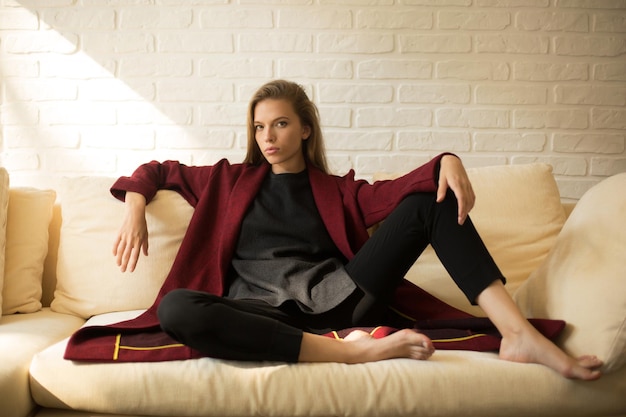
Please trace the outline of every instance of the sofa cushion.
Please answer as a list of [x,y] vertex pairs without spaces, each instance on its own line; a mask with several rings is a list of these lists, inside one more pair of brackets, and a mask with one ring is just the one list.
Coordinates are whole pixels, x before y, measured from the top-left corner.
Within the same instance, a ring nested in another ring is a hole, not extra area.
[[135,273],[122,273],[117,266],[112,251],[114,240],[123,220],[124,204],[112,197],[109,190],[115,179],[100,177],[63,178],[59,191],[62,218],[57,265],[57,285],[51,307],[54,311],[77,315],[86,318],[100,313],[147,308],[152,304],[171,267],[194,209],[178,194],[172,191],[159,191],[146,210],[149,235],[149,256],[140,258]]
[[[624,410],[623,392],[626,388],[626,379],[621,372],[588,384],[574,383],[542,365],[512,363],[500,360],[495,353],[460,351],[438,351],[427,361],[397,359],[365,364],[350,365],[335,363],[302,364],[233,362],[205,358],[190,360],[146,363],[78,363],[62,359],[67,341],[62,341],[36,355],[30,369],[32,394],[38,404],[53,408],[71,408],[98,413],[133,415],[212,416],[398,416],[501,416],[506,409],[506,416],[551,415],[611,415]],[[139,311],[108,314],[92,318],[86,325],[102,325],[136,317]]]
[[[550,166],[546,164],[526,164],[475,168],[467,169],[476,197],[476,204],[469,215],[494,259],[507,279],[507,289],[511,295],[540,264],[547,255],[565,221],[565,212],[561,203],[559,191]],[[449,277],[431,247],[428,247],[408,273],[407,278],[432,294],[458,308],[476,315],[484,315],[480,308],[470,305],[463,294]],[[378,175],[377,179],[389,178],[389,175]]]
[[31,397],[29,383],[28,370],[32,359],[35,354],[55,343],[65,338],[83,324],[84,320],[73,316],[51,312],[48,307],[35,313],[27,314],[16,314],[4,317],[0,329],[0,382],[0,408],[2,417],[21,417],[31,415],[35,405]]
[[3,292],[3,314],[24,313],[31,313],[41,309],[42,279],[44,264],[48,249],[49,226],[52,214],[52,210],[57,194],[51,190],[42,190],[31,188],[14,188],[10,190],[8,212],[4,287]]
[[5,259],[6,237],[7,216],[9,195],[9,175],[5,168],[0,167],[0,318],[2,315],[3,295],[2,297],[4,279]]
[[516,301],[529,317],[559,318],[569,323],[557,342],[568,352],[576,357],[585,354],[595,354],[605,361],[604,372],[611,372],[623,366],[626,361],[626,263],[624,259],[626,251],[626,172],[604,180],[584,194],[572,212],[558,238],[552,251],[547,258],[515,295]]

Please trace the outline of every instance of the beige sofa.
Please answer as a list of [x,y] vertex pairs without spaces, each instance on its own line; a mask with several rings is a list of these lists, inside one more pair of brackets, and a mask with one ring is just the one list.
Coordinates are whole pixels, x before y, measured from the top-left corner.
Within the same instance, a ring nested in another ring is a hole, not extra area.
[[[191,213],[190,207],[173,192],[161,191],[149,208],[150,252],[133,274],[121,274],[115,266],[110,247],[124,206],[108,194],[111,178],[67,178],[55,192],[31,189],[8,189],[6,171],[1,171],[0,220],[4,276],[0,338],[0,415],[4,417],[51,417],[117,415],[226,416],[605,416],[626,415],[626,185],[626,173],[608,178],[585,194],[566,221],[569,207],[562,205],[549,165],[536,164],[472,169],[470,173],[478,199],[472,217],[497,262],[509,279],[508,289],[528,316],[564,319],[569,324],[556,342],[573,355],[593,352],[605,361],[603,378],[594,382],[569,381],[543,366],[501,361],[496,353],[440,350],[428,361],[394,360],[359,365],[325,364],[240,363],[208,359],[154,363],[75,363],[62,359],[67,337],[82,325],[117,321],[134,316],[150,305],[169,268]],[[410,271],[408,278],[454,306],[478,315],[482,312],[468,305],[429,249]]]

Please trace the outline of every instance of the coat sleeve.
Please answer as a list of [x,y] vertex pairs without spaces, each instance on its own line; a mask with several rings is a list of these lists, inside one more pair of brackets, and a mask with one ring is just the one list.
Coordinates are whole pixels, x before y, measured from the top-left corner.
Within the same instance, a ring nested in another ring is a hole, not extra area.
[[436,192],[438,184],[439,169],[441,158],[448,154],[444,153],[434,158],[425,164],[397,179],[380,181],[370,184],[365,181],[355,181],[353,190],[366,226],[369,227],[381,221],[389,215],[405,197],[413,193],[420,192]]
[[[214,166],[188,166],[175,161],[166,161],[162,163],[153,161],[138,167],[130,177],[124,176],[119,178],[113,185],[110,191],[115,198],[124,201],[126,192],[130,191],[142,194],[148,203],[153,199],[158,190],[164,189],[178,192],[194,207],[196,206],[201,194],[214,170]],[[215,165],[228,163],[224,160]]]

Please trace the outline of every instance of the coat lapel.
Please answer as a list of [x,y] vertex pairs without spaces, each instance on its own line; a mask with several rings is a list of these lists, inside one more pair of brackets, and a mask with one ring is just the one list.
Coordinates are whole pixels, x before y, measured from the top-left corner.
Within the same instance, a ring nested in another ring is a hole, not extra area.
[[343,210],[342,195],[335,181],[329,180],[328,175],[313,166],[309,162],[308,167],[309,177],[314,199],[321,217],[331,238],[337,246],[340,251],[349,259],[355,255],[347,238],[345,226],[345,214]]

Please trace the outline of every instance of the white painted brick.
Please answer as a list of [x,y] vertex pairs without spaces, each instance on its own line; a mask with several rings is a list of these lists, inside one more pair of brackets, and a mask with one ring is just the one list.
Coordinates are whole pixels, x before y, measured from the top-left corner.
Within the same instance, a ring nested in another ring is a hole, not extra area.
[[107,58],[99,57],[100,60],[97,62],[81,53],[80,54],[56,56],[52,57],[48,56],[39,58],[41,76],[47,78],[83,79],[109,78],[115,73],[117,65],[115,60]]
[[586,13],[564,12],[548,12],[540,11],[538,12],[528,11],[517,12],[515,16],[516,28],[529,31],[545,31],[549,32],[553,31],[580,32],[589,32],[589,18]]
[[427,61],[405,60],[376,59],[364,61],[359,63],[357,69],[358,77],[365,79],[431,79],[433,71],[433,64]]
[[448,78],[465,80],[508,80],[510,75],[510,70],[507,63],[469,61],[451,60],[453,61],[444,61],[437,63],[436,70],[437,78],[444,79]]
[[211,8],[200,13],[200,24],[201,28],[230,28],[270,28],[274,27],[274,18],[271,10],[256,9],[236,9],[230,8]]
[[356,162],[355,167],[356,171],[365,174],[374,174],[379,172],[398,173],[405,173],[427,162],[430,158],[426,156],[418,154],[413,155],[408,153],[398,154],[391,153],[391,154],[385,156],[367,155],[360,155],[356,157]]
[[493,152],[541,152],[545,149],[546,139],[545,134],[539,133],[476,133],[474,136],[474,150],[478,151]]
[[492,11],[485,11],[479,12],[457,11],[441,11],[437,13],[438,27],[442,29],[480,30],[502,30],[507,28],[511,23],[511,17],[508,12]]
[[78,88],[75,82],[56,79],[48,79],[46,80],[29,80],[14,84],[10,90],[6,94],[8,101],[16,100],[17,101],[38,101],[61,100],[75,100],[78,95]]
[[368,84],[356,84],[342,83],[340,84],[323,84],[319,86],[319,101],[322,103],[387,103],[391,102],[394,96],[393,86],[385,84],[376,85]]
[[512,164],[546,163],[552,166],[554,175],[577,176],[582,176],[587,174],[587,162],[584,158],[553,156],[516,156],[512,158]]
[[419,85],[404,85],[399,88],[398,98],[401,103],[410,103],[457,104],[466,104],[470,102],[471,94],[470,85],[454,84],[438,84],[428,83]]
[[432,150],[458,152],[469,151],[471,148],[470,136],[468,132],[453,132],[425,131],[422,130],[418,131],[402,131],[398,132],[398,137],[396,143],[398,150],[421,150],[425,151]]
[[121,125],[138,125],[143,124],[166,125],[175,125],[184,126],[192,124],[194,117],[193,105],[177,103],[173,104],[169,103],[159,103],[157,108],[157,104],[149,102],[125,102],[116,104],[115,108],[117,116],[117,123]]
[[200,106],[200,124],[204,126],[245,126],[246,122],[246,104],[234,103],[232,104],[208,104]]
[[438,126],[443,127],[451,127],[490,128],[506,128],[510,127],[510,118],[509,111],[505,110],[489,109],[474,109],[464,108],[462,109],[452,108],[437,109],[436,116]]
[[387,131],[366,131],[360,132],[340,130],[326,130],[324,136],[326,149],[331,151],[335,150],[356,151],[388,151],[392,149],[393,132]]
[[553,139],[553,150],[557,152],[570,153],[588,153],[615,154],[624,153],[626,146],[626,136],[617,134],[577,134],[555,133]]
[[82,7],[75,7],[71,8],[43,10],[41,13],[43,22],[45,22],[45,27],[54,29],[59,28],[68,29],[111,30],[115,29],[116,14],[114,9],[106,8],[90,9]]
[[556,103],[571,104],[586,104],[597,105],[626,106],[626,87],[590,85],[557,85],[554,90],[554,100]]
[[94,174],[114,173],[116,166],[116,155],[112,152],[105,152],[101,150],[96,151],[94,150],[87,151],[82,149],[63,152],[48,152],[43,155],[43,162],[44,168],[52,172],[59,173],[90,173]]
[[4,126],[11,125],[31,126],[39,124],[40,114],[39,105],[23,102],[20,103],[0,104],[0,125]]
[[589,65],[586,63],[573,63],[537,62],[519,61],[513,64],[514,79],[524,81],[562,81],[589,80]]
[[547,54],[549,49],[550,39],[548,36],[524,34],[480,34],[475,36],[476,50],[480,53],[499,53],[522,54]]
[[152,100],[156,97],[154,84],[148,80],[138,80],[132,83],[132,87],[115,78],[110,78],[106,79],[102,79],[86,80],[81,82],[78,87],[79,91],[79,97],[82,100],[95,101],[131,101]]
[[[591,175],[604,176],[610,176],[625,172],[626,172],[626,158],[605,158],[595,157],[591,159]],[[622,192],[625,190],[621,190]]]
[[207,128],[208,127],[182,129],[178,127],[171,127],[173,128],[159,129],[156,133],[156,141],[158,149],[228,149],[232,148],[235,140],[235,132],[232,130]]
[[229,78],[272,77],[274,64],[271,59],[253,58],[224,57],[219,59],[211,58],[203,59],[199,61],[199,69],[198,74],[203,77],[220,78],[218,79]]
[[5,8],[0,13],[0,28],[3,30],[39,30],[39,20],[37,15],[24,8],[9,10]]
[[81,147],[88,148],[107,149],[144,150],[151,150],[155,148],[155,132],[153,126],[129,127],[122,127],[117,126],[113,127],[101,127],[81,130]]
[[31,78],[39,76],[40,71],[39,66],[39,62],[26,58],[7,58],[3,56],[2,59],[2,77],[8,77]]
[[402,0],[402,4],[408,5],[423,6],[435,6],[439,7],[450,6],[469,6],[472,4],[472,0]]
[[398,35],[399,48],[401,53],[409,53],[413,52],[428,53],[467,53],[471,51],[472,47],[472,38],[468,35],[459,35],[455,34],[445,35]]
[[626,18],[623,13],[598,13],[594,14],[593,21],[593,27],[595,32],[626,33]]
[[313,43],[312,36],[308,34],[296,33],[266,33],[248,33],[238,35],[239,50],[243,52],[278,52],[282,53],[289,52],[313,52]]
[[10,172],[17,171],[25,171],[36,170],[40,168],[40,161],[38,153],[33,151],[12,151],[3,153],[2,166]]
[[626,0],[559,0],[559,6],[561,7],[582,8],[591,9],[595,8],[600,9],[621,9],[626,8]]
[[517,7],[549,7],[549,0],[476,0],[477,6],[482,7],[502,7],[506,8]]
[[119,27],[122,29],[182,29],[189,28],[192,23],[192,12],[189,8],[153,7],[144,6],[140,8],[131,8],[123,10],[119,12]]
[[504,85],[493,84],[493,85],[478,85],[475,90],[476,102],[480,104],[509,104],[522,105],[545,104],[547,101],[547,87]]
[[79,132],[76,128],[54,127],[10,127],[3,127],[3,142],[6,149],[33,148],[39,149],[44,148],[77,148],[80,142]]
[[309,78],[318,79],[351,79],[353,76],[353,65],[352,61],[343,59],[280,59],[278,62],[278,75],[282,77],[293,79]]
[[432,110],[421,108],[404,108],[394,109],[387,106],[383,107],[362,108],[357,110],[356,121],[358,127],[384,127],[388,126],[401,127],[428,127],[432,126]]
[[579,199],[591,188],[599,183],[600,179],[592,179],[580,178],[576,179],[570,178],[555,178],[558,186],[562,200],[574,202]]
[[89,32],[82,36],[82,45],[84,49],[90,53],[97,54],[117,54],[154,52],[155,48],[155,43],[154,36],[148,33],[128,32],[123,33],[115,32]]
[[554,40],[555,53],[558,55],[575,56],[613,57],[626,54],[626,38],[622,37],[592,36],[557,36]]
[[322,128],[333,127],[340,127],[345,128],[352,127],[352,109],[345,106],[339,107],[331,107],[321,105],[323,106],[318,106]]
[[610,62],[612,63],[598,64],[594,64],[594,79],[602,81],[626,81],[626,62]]
[[480,156],[474,156],[479,154],[470,153],[472,154],[464,154],[461,156],[463,163],[466,168],[476,168],[490,166],[500,166],[509,164],[508,158],[502,154],[498,155],[494,155],[484,156],[484,153]]
[[392,52],[394,48],[394,41],[393,36],[386,34],[370,34],[364,32],[356,34],[340,34],[324,33],[317,36],[318,47],[318,51],[324,53],[354,53],[375,54]]
[[168,79],[157,82],[157,91],[159,101],[166,102],[176,101],[189,102],[227,102],[234,101],[233,87],[231,83],[217,82],[209,82],[191,78],[187,79]]
[[591,114],[591,124],[593,128],[602,129],[626,129],[626,109],[611,109],[593,108]]
[[219,161],[223,159],[227,159],[231,163],[239,163],[244,159],[245,155],[245,151],[234,151],[226,152],[222,150],[214,150],[200,153],[194,153],[190,156],[192,161],[192,165],[213,165]]
[[47,125],[76,125],[80,126],[95,125],[112,125],[116,123],[116,112],[114,103],[100,104],[85,102],[80,102],[50,102],[40,105],[40,119],[42,124]]
[[156,40],[156,46],[158,51],[163,52],[179,53],[184,50],[187,53],[201,53],[205,54],[212,53],[228,53],[234,51],[234,44],[233,37],[230,33],[202,32],[197,33],[192,31],[171,33],[163,30],[158,36]]
[[50,53],[67,54],[77,53],[78,35],[70,33],[59,33],[55,31],[46,31],[36,32],[13,33],[7,34],[3,41],[5,51],[12,54]]
[[330,171],[339,175],[344,175],[353,169],[353,164],[350,156],[346,155],[336,155],[331,152],[327,156],[327,161]]
[[166,54],[154,56],[126,56],[119,60],[119,77],[123,78],[148,77],[187,77],[192,75],[193,71],[193,63],[192,59],[177,56],[173,57]]
[[586,129],[589,125],[589,116],[587,111],[581,110],[551,110],[546,109],[542,110],[515,110],[513,114],[514,120],[514,126],[517,128],[528,128],[532,129],[549,128],[578,129]]
[[278,27],[292,29],[348,29],[352,27],[352,12],[349,10],[329,8],[327,9],[313,9],[305,11],[298,9],[282,9],[278,11]]
[[392,9],[376,9],[374,10],[367,9],[363,10],[359,10],[356,15],[356,28],[361,29],[403,29],[426,30],[433,28],[433,14],[429,11],[425,11],[409,9],[394,10]]

